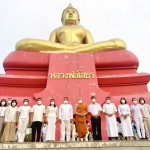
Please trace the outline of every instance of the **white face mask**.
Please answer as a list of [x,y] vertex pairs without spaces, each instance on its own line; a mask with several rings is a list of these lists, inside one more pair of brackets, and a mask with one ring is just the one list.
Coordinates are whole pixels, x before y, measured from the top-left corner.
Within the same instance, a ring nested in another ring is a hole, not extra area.
[[28,104],[27,100],[26,102],[25,100],[24,105],[27,106]]
[[14,102],[13,101],[12,106],[16,106],[16,103]]
[[38,105],[41,105],[42,103],[41,99],[40,101],[39,99],[37,102]]
[[11,101],[8,101],[7,104],[10,105],[11,105]]
[[1,102],[1,103],[3,107],[6,103],[4,101]]
[[106,100],[106,103],[109,104],[110,102],[110,100]]
[[66,100],[64,100],[64,104],[68,104],[68,101]]
[[92,102],[95,103],[96,101],[96,99],[92,99]]
[[144,104],[144,100],[139,101],[142,103],[140,104]]
[[135,100],[134,99],[133,104],[137,104],[137,101]]
[[82,100],[78,100],[78,103],[81,104],[82,102]]
[[122,104],[125,104],[125,100],[121,100]]
[[54,106],[55,102],[54,103],[52,100],[51,105]]

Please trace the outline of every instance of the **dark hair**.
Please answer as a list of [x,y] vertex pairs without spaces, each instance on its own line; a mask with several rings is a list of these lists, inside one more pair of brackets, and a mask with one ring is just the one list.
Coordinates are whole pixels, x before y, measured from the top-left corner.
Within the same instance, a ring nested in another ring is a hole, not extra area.
[[97,98],[95,96],[91,96],[91,101],[93,98]]
[[[50,101],[50,105],[48,106],[51,106],[51,102],[54,101],[55,103],[55,99],[53,97]],[[56,107],[56,104],[54,104],[54,107]]]
[[87,121],[86,119],[86,124],[89,123],[88,119]]
[[68,100],[68,97],[65,97],[63,98]]
[[136,98],[132,98],[132,103],[134,100],[138,100]]
[[5,105],[4,105],[6,108],[7,104],[6,99],[2,99],[0,102],[0,106],[2,106],[2,102],[5,101]]
[[120,100],[120,104],[122,104],[122,100],[125,100],[125,104],[127,104],[127,102],[125,98],[123,96]]
[[24,99],[23,102],[28,101],[29,103],[29,100],[28,99]]
[[11,101],[11,105],[12,107],[12,103],[15,102],[17,107],[18,102],[17,104],[17,100],[14,99]]
[[121,123],[120,117],[118,117],[116,118],[117,122]]
[[42,101],[42,97],[41,99],[40,97],[36,99],[37,102],[40,98]]
[[105,100],[110,99],[110,97],[106,97]]
[[139,98],[139,102],[140,104],[142,99],[143,100],[145,104],[145,99],[142,97]]

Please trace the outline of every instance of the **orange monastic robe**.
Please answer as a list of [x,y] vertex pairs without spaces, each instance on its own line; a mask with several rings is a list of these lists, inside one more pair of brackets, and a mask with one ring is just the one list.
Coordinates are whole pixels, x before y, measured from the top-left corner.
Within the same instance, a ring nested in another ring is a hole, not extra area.
[[[86,116],[82,116],[76,115],[76,124],[78,136],[80,138],[86,137],[85,136],[87,133]],[[87,105],[83,103],[82,104],[78,104],[76,108],[76,112],[79,113],[83,114],[88,113]]]

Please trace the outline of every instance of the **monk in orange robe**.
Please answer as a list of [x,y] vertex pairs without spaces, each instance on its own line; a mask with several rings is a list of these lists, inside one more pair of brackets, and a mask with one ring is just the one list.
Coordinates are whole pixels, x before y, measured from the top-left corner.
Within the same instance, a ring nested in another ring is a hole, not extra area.
[[85,136],[86,136],[87,132],[86,117],[86,116],[88,113],[88,109],[86,104],[84,103],[82,103],[82,98],[79,98],[78,103],[76,106],[75,110],[76,118],[76,126],[78,135],[79,141],[82,141]]

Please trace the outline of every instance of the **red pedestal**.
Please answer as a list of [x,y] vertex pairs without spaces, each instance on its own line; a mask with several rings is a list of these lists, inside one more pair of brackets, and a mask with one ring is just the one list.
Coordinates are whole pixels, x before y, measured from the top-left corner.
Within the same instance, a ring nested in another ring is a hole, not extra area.
[[[18,105],[21,105],[24,98],[30,98],[30,105],[35,104],[35,98],[39,97],[43,97],[43,102],[46,106],[50,104],[49,103],[50,98],[55,98],[58,106],[62,103],[65,96],[69,97],[70,102],[73,106],[77,103],[77,99],[81,96],[88,105],[90,102],[90,97],[96,94],[97,100],[100,104],[103,104],[106,96],[110,95],[113,102],[118,105],[121,97],[125,97],[128,101],[129,105],[133,97],[139,98],[144,97],[149,104],[150,100],[150,93],[148,92],[147,85],[150,79],[150,75],[147,73],[137,73],[138,64],[138,60],[134,54],[129,51],[123,50],[119,50],[117,51],[112,51],[95,53],[73,54],[45,54],[32,52],[20,51],[15,51],[9,54],[4,61],[4,66],[6,73],[5,75],[0,75],[0,95],[1,99],[10,97],[14,98],[18,100]],[[48,76],[52,73],[70,73],[74,71],[89,72],[94,74],[96,78],[82,79],[52,79]],[[107,138],[105,126],[105,120],[102,114],[102,123],[103,139]],[[57,135],[59,135],[59,128],[57,128]],[[57,140],[60,138],[57,136]]]

